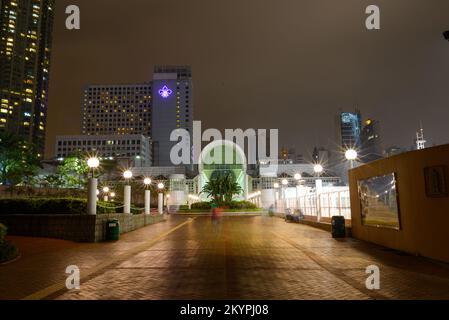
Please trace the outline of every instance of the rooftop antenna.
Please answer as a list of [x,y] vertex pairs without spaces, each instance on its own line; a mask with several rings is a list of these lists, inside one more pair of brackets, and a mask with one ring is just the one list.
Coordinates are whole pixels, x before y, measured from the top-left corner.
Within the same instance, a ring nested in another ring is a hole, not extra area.
[[416,149],[419,150],[425,149],[425,143],[427,142],[424,137],[424,133],[422,123],[422,121],[420,121],[420,128],[416,133]]

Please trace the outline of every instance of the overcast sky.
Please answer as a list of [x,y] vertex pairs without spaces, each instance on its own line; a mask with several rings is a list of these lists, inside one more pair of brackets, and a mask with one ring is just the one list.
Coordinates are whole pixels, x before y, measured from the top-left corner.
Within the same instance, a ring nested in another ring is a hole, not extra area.
[[[297,149],[298,153],[310,154],[314,146],[331,146],[335,144],[335,117],[339,109],[352,111],[358,106],[363,116],[380,120],[385,147],[395,145],[410,147],[421,120],[430,145],[449,143],[449,42],[443,40],[442,31],[449,29],[449,0],[442,0],[225,0],[57,0],[52,63],[47,142],[47,156],[52,156],[55,135],[80,134],[81,98],[82,87],[88,84],[135,83],[151,81],[154,64],[192,65],[195,95],[195,120],[202,120],[204,128],[280,128],[280,144]],[[367,31],[365,27],[365,9],[371,3],[381,7],[381,31]],[[81,10],[81,31],[65,30],[65,6],[77,4]]]

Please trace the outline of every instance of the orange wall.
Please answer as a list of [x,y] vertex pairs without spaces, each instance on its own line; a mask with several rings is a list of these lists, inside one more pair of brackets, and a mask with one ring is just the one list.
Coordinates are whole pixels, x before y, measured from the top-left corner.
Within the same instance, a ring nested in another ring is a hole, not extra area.
[[[417,151],[409,152],[361,166],[350,171],[349,175],[352,213],[352,231],[353,237],[395,249],[443,261],[449,262],[449,197],[439,198],[431,198],[426,196],[424,168],[433,166],[446,165],[449,171],[449,144]],[[361,210],[357,187],[357,180],[393,173],[397,174],[401,231],[365,226],[361,225]],[[448,176],[445,182],[449,183]]]

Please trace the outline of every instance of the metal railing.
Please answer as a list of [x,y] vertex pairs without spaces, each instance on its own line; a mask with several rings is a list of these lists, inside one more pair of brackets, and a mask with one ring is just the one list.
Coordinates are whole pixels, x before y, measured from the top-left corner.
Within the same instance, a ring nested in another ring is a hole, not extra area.
[[277,212],[285,212],[286,209],[300,209],[304,215],[314,217],[327,218],[329,219],[333,216],[343,216],[350,221],[351,217],[350,192],[347,190],[337,191],[321,193],[320,194],[312,193],[296,198],[291,198],[281,199],[277,201]]

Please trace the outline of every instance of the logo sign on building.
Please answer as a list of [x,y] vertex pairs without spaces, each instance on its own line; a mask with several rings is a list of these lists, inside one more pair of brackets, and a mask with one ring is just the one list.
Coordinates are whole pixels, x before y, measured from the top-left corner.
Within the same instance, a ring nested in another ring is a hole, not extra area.
[[164,87],[158,91],[160,92],[158,92],[161,97],[165,99],[169,98],[172,95],[173,91],[165,85],[166,86],[162,86]]

